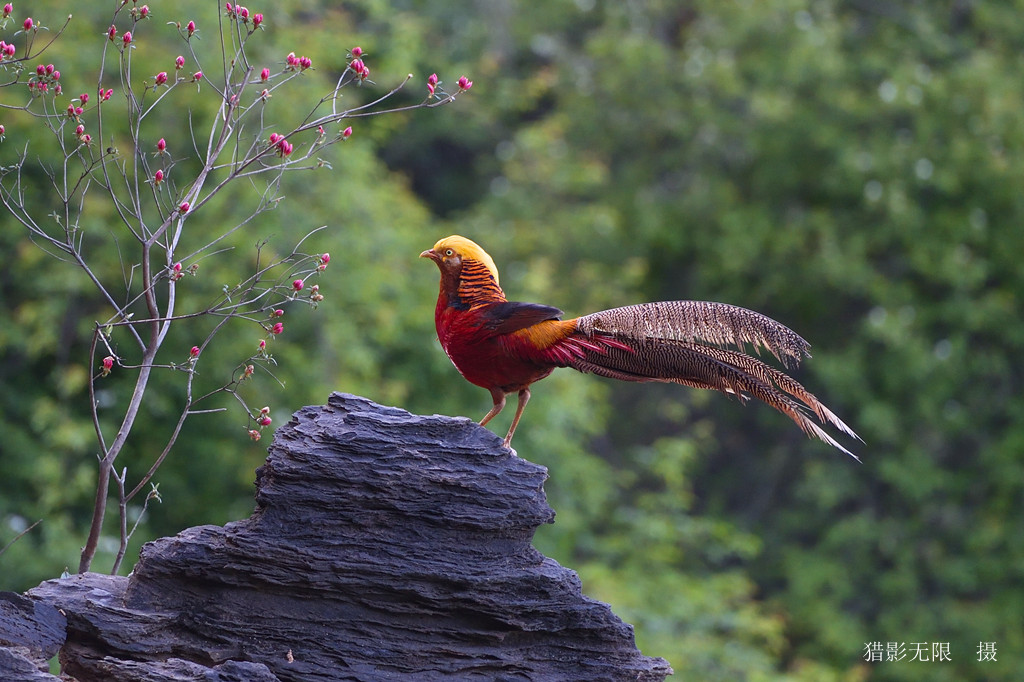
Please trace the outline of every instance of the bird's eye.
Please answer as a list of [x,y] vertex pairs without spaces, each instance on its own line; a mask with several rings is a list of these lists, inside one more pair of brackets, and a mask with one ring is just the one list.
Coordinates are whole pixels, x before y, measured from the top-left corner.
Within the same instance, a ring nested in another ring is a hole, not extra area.
[[449,257],[453,256],[454,254],[453,250],[452,249],[448,249],[445,251],[445,255]]

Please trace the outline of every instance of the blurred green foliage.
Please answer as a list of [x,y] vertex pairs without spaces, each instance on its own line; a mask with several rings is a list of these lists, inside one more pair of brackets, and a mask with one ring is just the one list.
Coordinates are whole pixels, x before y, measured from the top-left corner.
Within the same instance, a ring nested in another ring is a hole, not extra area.
[[[263,377],[251,400],[272,405],[276,419],[341,389],[416,411],[483,416],[490,397],[457,376],[433,337],[436,272],[415,255],[449,232],[476,238],[496,259],[509,297],[553,304],[573,314],[644,300],[683,298],[721,300],[762,311],[811,339],[816,355],[798,377],[863,436],[862,465],[809,440],[772,410],[672,386],[626,385],[560,372],[538,385],[515,442],[521,455],[549,466],[548,496],[558,519],[536,535],[539,549],[581,572],[585,593],[608,602],[632,624],[643,652],[667,657],[683,680],[1014,680],[1024,651],[1024,535],[1018,531],[1024,511],[1024,327],[1022,323],[1024,132],[1019,3],[734,2],[524,2],[306,0],[268,8],[258,61],[275,66],[293,49],[315,61],[299,95],[277,102],[280,117],[334,83],[350,46],[362,45],[379,93],[414,73],[402,103],[418,102],[431,71],[451,86],[463,72],[476,82],[470,94],[450,107],[353,122],[354,138],[332,149],[329,169],[289,178],[283,204],[239,236],[230,252],[188,281],[192,304],[243,276],[259,238],[285,250],[307,230],[326,224],[309,250],[331,252],[320,309],[289,308],[286,332],[273,346],[284,388]],[[0,215],[0,291],[4,437],[0,443],[0,541],[40,517],[45,521],[0,557],[6,589],[24,589],[75,564],[88,519],[96,450],[87,414],[85,345],[92,322],[109,314],[77,270],[35,249],[18,225]],[[231,411],[194,420],[157,477],[165,503],[152,507],[139,532],[149,538],[245,516],[251,508],[252,472],[267,445],[246,440],[243,415]],[[83,10],[47,57],[62,70],[66,90],[95,90],[93,51],[110,15]],[[143,427],[120,462],[140,475],[158,451],[180,397],[180,376],[158,375]],[[870,642],[949,642],[951,662],[864,662],[864,644]],[[202,371],[218,380],[259,337],[241,325],[204,352]],[[7,165],[29,140],[30,157],[53,152],[31,120],[5,115],[0,161]],[[154,26],[136,56],[139,77],[167,69],[178,48]],[[193,229],[231,224],[251,197],[242,189],[189,222]],[[201,29],[214,23],[213,2],[154,6],[154,23],[195,18]],[[187,140],[190,98],[170,106],[153,134]],[[60,2],[33,3],[36,19],[57,25]],[[201,331],[182,324],[170,347],[188,348]],[[997,643],[998,662],[977,662],[981,641]],[[118,269],[116,249],[93,253],[108,273]],[[89,229],[104,234],[101,200]],[[116,396],[126,378],[111,376],[104,386]],[[22,96],[5,88],[4,104]]]

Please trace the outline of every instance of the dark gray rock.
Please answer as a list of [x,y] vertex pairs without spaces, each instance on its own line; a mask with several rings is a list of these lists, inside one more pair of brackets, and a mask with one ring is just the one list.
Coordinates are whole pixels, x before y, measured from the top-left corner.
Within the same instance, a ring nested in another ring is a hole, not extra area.
[[51,605],[35,601],[11,592],[0,592],[0,679],[6,682],[53,681],[59,679],[50,674],[47,661],[56,655],[64,641],[66,624],[65,616]]
[[91,574],[46,582],[29,593],[36,600],[62,608],[68,618],[68,639],[61,655],[63,670],[81,680],[470,680],[661,680],[672,671],[664,659],[644,657],[635,647],[632,630],[604,604],[583,596],[577,574],[538,553],[530,543],[538,525],[554,520],[542,488],[547,471],[504,450],[498,437],[467,419],[416,416],[351,395],[333,394],[325,406],[304,408],[277,432],[265,464],[257,472],[256,510],[249,519],[220,526],[202,526],[147,544],[129,579]]

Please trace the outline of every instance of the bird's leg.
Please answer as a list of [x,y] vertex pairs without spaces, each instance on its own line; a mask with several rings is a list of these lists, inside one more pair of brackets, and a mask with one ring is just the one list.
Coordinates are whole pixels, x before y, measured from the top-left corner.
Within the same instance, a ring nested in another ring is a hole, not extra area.
[[490,389],[493,401],[493,407],[484,417],[479,423],[481,426],[485,425],[494,417],[501,412],[504,407],[506,402],[505,393],[499,389],[495,388]]
[[510,426],[509,432],[505,438],[503,443],[505,447],[509,447],[514,433],[525,407],[530,399],[530,392],[527,387],[519,391],[517,410]]

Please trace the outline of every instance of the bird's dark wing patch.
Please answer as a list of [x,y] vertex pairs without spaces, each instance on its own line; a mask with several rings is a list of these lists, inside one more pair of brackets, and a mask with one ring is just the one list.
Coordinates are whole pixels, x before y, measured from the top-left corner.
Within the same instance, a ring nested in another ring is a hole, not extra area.
[[490,305],[480,310],[483,326],[499,334],[511,333],[526,328],[543,321],[561,319],[564,312],[557,308],[540,304],[516,302],[503,302]]

